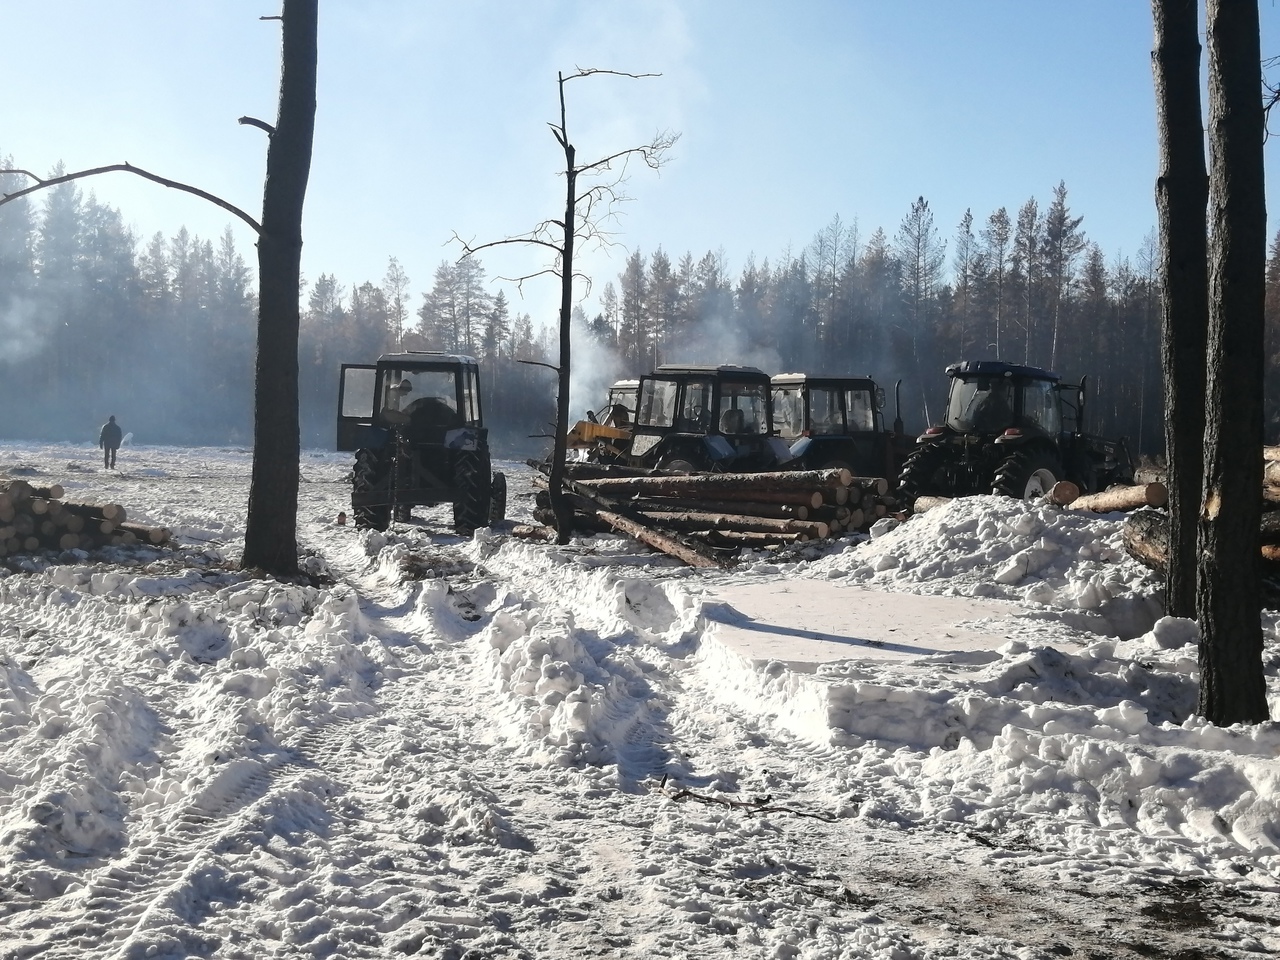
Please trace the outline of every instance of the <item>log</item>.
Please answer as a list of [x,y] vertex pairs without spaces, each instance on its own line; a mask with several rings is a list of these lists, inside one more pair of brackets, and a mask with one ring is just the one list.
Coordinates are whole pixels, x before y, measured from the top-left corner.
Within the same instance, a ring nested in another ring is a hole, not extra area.
[[65,491],[61,484],[53,484],[47,487],[32,487],[32,496],[40,497],[50,500],[60,500],[64,495]]
[[11,503],[15,505],[27,500],[31,497],[33,488],[28,482],[20,479],[13,479],[8,482],[4,489],[8,495]]
[[157,545],[167,542],[170,536],[170,531],[163,527],[150,527],[134,523],[123,523],[118,525],[118,529],[132,533],[137,537],[139,542]]
[[626,502],[629,508],[644,512],[675,512],[696,511],[710,513],[729,513],[759,517],[769,517],[777,519],[808,519],[812,508],[803,504],[769,503],[746,501],[716,501],[686,500],[673,498],[663,499],[635,499]]
[[15,518],[17,510],[10,502],[9,504],[0,504],[0,522],[7,523],[11,522]]
[[788,545],[807,541],[805,535],[797,533],[775,533],[711,530],[706,533],[707,540],[714,545],[725,547],[745,547],[754,548],[778,545]]
[[59,545],[62,550],[70,550],[79,548],[81,544],[81,539],[79,535],[74,533],[63,533],[59,539]]
[[1163,576],[1168,554],[1168,516],[1154,510],[1142,509],[1131,514],[1125,521],[1122,533],[1122,540],[1126,553]]
[[661,496],[711,500],[726,498],[741,499],[765,499],[753,494],[778,492],[805,493],[817,490],[847,488],[854,479],[847,469],[780,472],[750,474],[710,474],[683,476],[663,476],[604,479],[581,482],[607,496]]
[[555,528],[539,524],[515,524],[511,530],[511,535],[517,538],[524,539],[546,541],[555,541],[557,534]]
[[1089,510],[1096,512],[1128,511],[1147,506],[1158,507],[1164,506],[1168,500],[1167,490],[1163,484],[1154,482],[1149,484],[1127,487],[1117,487],[1099,493],[1080,496],[1070,505],[1075,509]]
[[727,514],[718,514],[695,512],[671,513],[641,512],[641,516],[660,526],[672,529],[690,531],[717,530],[751,532],[802,533],[812,538],[825,538],[829,533],[829,524],[819,521],[788,519],[776,519]]
[[664,553],[679,559],[693,567],[708,568],[719,566],[717,562],[680,542],[646,526],[640,522],[608,510],[596,510],[595,516],[607,523],[617,531],[628,535]]
[[857,489],[864,493],[882,497],[888,493],[889,486],[887,478],[879,478],[853,477],[849,486]]
[[1056,482],[1046,496],[1047,501],[1058,506],[1067,506],[1073,504],[1081,495],[1081,490],[1076,484],[1070,481],[1063,480]]
[[1280,510],[1262,514],[1260,524],[1260,532],[1262,541],[1266,543],[1280,543]]

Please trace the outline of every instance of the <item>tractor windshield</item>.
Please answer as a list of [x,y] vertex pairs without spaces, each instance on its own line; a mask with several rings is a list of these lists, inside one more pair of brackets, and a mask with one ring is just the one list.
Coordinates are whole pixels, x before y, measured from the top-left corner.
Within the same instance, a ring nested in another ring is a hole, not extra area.
[[965,379],[957,377],[952,382],[947,417],[947,426],[960,433],[1000,433],[1013,423],[1012,387],[1008,380],[1002,377],[980,377]]
[[380,413],[385,422],[398,424],[409,423],[447,427],[460,426],[463,420],[458,411],[457,371],[385,368],[382,372],[382,391]]
[[767,434],[769,430],[768,415],[768,398],[769,388],[767,383],[743,383],[725,382],[721,384],[720,401],[720,432],[729,436],[742,435]]
[[805,428],[803,395],[799,386],[775,387],[773,393],[774,422],[780,436],[788,442],[794,441],[802,435]]

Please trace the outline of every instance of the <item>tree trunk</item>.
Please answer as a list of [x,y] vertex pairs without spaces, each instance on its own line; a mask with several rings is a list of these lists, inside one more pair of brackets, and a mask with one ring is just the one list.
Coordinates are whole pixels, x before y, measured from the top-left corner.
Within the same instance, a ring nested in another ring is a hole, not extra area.
[[1156,186],[1161,242],[1160,274],[1163,288],[1161,358],[1166,409],[1165,428],[1172,549],[1166,573],[1166,612],[1175,616],[1193,618],[1196,608],[1197,522],[1201,498],[1205,404],[1205,355],[1208,320],[1206,248],[1207,175],[1204,154],[1200,91],[1200,49],[1196,0],[1152,0],[1156,46],[1152,56],[1159,130],[1161,166]]
[[561,113],[560,140],[566,160],[566,206],[564,220],[564,238],[560,264],[561,298],[559,317],[559,349],[557,416],[549,478],[550,504],[556,520],[557,542],[562,545],[569,542],[573,528],[573,510],[566,500],[563,487],[569,415],[571,359],[571,322],[574,244],[576,227],[576,181],[575,148],[568,138],[563,74],[558,74]]
[[1259,539],[1261,504],[1257,493],[1262,483],[1264,312],[1266,236],[1263,160],[1264,119],[1261,98],[1260,37],[1258,7],[1252,0],[1208,0],[1207,23],[1209,50],[1209,118],[1211,185],[1210,308],[1203,506],[1199,526],[1200,557],[1196,606],[1201,631],[1199,712],[1213,723],[1259,722],[1269,719],[1262,658],[1263,641],[1258,608],[1261,589]]
[[318,0],[284,0],[282,18],[282,59],[278,118],[268,146],[261,235],[258,242],[259,306],[255,383],[254,450],[242,568],[259,568],[279,576],[297,573],[297,509],[299,474],[298,337],[302,213],[311,160],[316,102]]

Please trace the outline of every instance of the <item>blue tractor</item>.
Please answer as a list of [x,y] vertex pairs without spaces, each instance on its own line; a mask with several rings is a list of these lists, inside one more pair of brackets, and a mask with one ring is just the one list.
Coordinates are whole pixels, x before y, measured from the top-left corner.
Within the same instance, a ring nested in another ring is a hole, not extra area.
[[424,352],[382,355],[375,364],[345,364],[341,367],[337,425],[337,450],[355,452],[351,502],[355,526],[385,531],[392,520],[409,521],[413,506],[453,503],[453,528],[466,537],[476,529],[502,521],[505,512],[506,486],[504,474],[492,472],[487,430],[483,424],[478,363],[472,357]]

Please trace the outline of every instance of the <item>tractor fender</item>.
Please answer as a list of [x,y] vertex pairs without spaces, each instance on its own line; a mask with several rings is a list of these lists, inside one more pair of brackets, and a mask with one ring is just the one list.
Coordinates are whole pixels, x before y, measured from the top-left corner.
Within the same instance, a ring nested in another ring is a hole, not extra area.
[[734,458],[738,453],[723,435],[708,435],[702,438],[706,453],[712,462],[718,462]]
[[485,431],[472,427],[464,427],[447,431],[444,436],[444,445],[448,450],[477,451],[484,445]]
[[792,461],[796,456],[786,442],[779,437],[771,436],[767,438],[767,446],[778,464],[783,464]]
[[387,428],[369,424],[359,424],[354,427],[352,436],[356,449],[367,449],[376,450],[387,446],[391,439],[392,432]]

